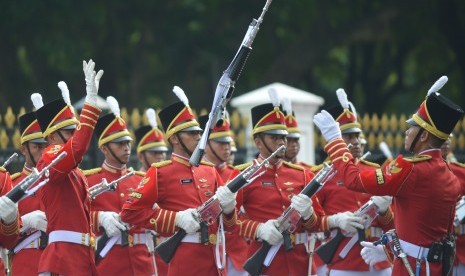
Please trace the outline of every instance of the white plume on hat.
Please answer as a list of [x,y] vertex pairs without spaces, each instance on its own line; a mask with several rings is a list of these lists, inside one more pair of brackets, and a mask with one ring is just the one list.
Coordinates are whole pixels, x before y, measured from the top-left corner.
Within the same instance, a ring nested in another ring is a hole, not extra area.
[[189,101],[184,91],[180,87],[176,86],[174,86],[173,89],[173,91],[179,99],[180,100],[184,103],[185,106],[189,106]]
[[379,147],[382,152],[387,158],[391,158],[392,160],[393,156],[387,144],[383,140],[381,143],[380,141]]
[[348,109],[349,107],[349,103],[347,95],[344,89],[340,88],[336,90],[337,97],[341,105],[344,109]]
[[291,101],[287,96],[286,98],[285,96],[281,98],[282,105],[284,110],[287,113],[285,114],[291,115],[293,111],[292,109],[292,105]]
[[58,86],[61,91],[63,100],[64,100],[66,104],[71,106],[71,104],[69,90],[66,83],[64,81],[60,81],[58,84]]
[[439,91],[447,82],[448,81],[448,77],[446,76],[442,76],[434,83],[428,91],[427,96],[427,97],[432,93]]
[[268,90],[268,94],[271,102],[274,107],[279,107],[280,105],[280,100],[276,90],[277,89],[271,88]]
[[37,110],[44,106],[41,94],[37,93],[33,93],[31,96],[31,100],[36,110]]
[[118,101],[112,96],[108,96],[106,99],[107,102],[112,112],[116,117],[120,117],[120,109]]
[[351,108],[355,118],[355,120],[358,120],[357,115],[357,113],[355,107],[352,102],[349,102],[349,104]]
[[152,108],[148,108],[146,111],[146,116],[148,120],[150,126],[155,129],[156,128],[158,127],[156,116],[156,113],[154,109]]

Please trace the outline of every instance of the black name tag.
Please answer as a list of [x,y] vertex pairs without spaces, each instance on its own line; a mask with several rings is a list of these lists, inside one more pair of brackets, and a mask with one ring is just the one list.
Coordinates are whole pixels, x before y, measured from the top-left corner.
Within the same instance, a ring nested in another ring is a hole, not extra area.
[[272,187],[275,186],[274,182],[270,182],[262,181],[262,186]]
[[193,179],[182,179],[180,180],[181,184],[181,185],[190,184],[193,182]]

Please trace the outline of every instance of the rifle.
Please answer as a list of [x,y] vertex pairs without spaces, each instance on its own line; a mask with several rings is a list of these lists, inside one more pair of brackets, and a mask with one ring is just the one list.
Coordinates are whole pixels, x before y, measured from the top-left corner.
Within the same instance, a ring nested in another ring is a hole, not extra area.
[[117,187],[118,183],[131,176],[135,174],[135,173],[136,172],[132,171],[128,173],[115,180],[113,180],[109,184],[105,178],[102,178],[102,182],[91,187],[88,190],[89,193],[91,198],[94,199],[99,195],[107,191],[115,191]]
[[[288,251],[293,248],[292,243],[289,235],[296,230],[297,226],[301,219],[300,215],[293,207],[289,206],[281,215],[277,220],[276,228],[282,233],[285,250]],[[262,245],[245,263],[243,267],[251,276],[260,275],[260,274],[264,265],[264,262],[272,246],[267,241],[262,241]],[[300,193],[311,197],[322,188],[325,183],[335,175],[332,165],[324,164],[324,166],[304,188]]]
[[[267,158],[260,163],[254,159],[254,163],[239,174],[226,185],[229,190],[233,193],[235,193],[242,188],[254,181],[256,178],[261,176],[265,172],[257,173],[262,167],[267,167],[271,159],[275,157],[281,151],[285,150],[285,145],[281,146]],[[201,228],[201,243],[208,243],[208,226],[213,224],[216,219],[221,215],[222,210],[216,195],[214,195],[199,207],[197,209],[198,216]],[[184,229],[180,228],[175,234],[163,242],[156,246],[155,250],[157,253],[165,263],[169,263],[183,239],[187,234]]]
[[[102,236],[98,239],[94,256],[95,260],[95,262],[97,265],[101,258],[103,258],[100,254],[105,247],[108,242],[111,238],[107,234],[105,230],[103,230],[103,232]],[[121,231],[121,246],[128,246],[129,244],[129,231],[127,230],[125,231]],[[112,246],[114,245],[113,243]]]
[[5,161],[1,167],[6,168],[12,161],[18,157],[18,153],[14,152],[16,153],[14,153]]
[[238,51],[232,61],[224,72],[217,85],[211,110],[209,114],[209,118],[205,126],[205,129],[200,140],[189,161],[193,166],[198,166],[205,152],[206,145],[211,131],[217,124],[221,125],[224,111],[228,102],[229,102],[232,96],[235,86],[234,86],[240,75],[240,74],[244,67],[248,57],[252,49],[252,44],[263,20],[263,18],[272,0],[267,0],[260,16],[258,19],[253,19],[249,26],[244,38]]
[[[52,160],[52,162],[45,167],[39,172],[35,167],[32,172],[32,173],[22,180],[22,181],[6,194],[7,197],[15,203],[31,195],[37,191],[37,190],[48,182],[49,170],[54,166],[60,161],[67,156],[67,153],[63,151],[56,158]],[[42,181],[37,185],[33,188],[31,188],[36,182],[44,176],[45,174],[46,179]]]
[[[341,254],[345,256],[355,243],[356,242],[365,240],[365,229],[370,226],[373,221],[378,215],[376,206],[372,200],[369,200],[354,213],[355,215],[364,219],[364,229],[357,229],[358,239],[354,236],[349,242],[343,250],[348,252],[343,253],[341,250]],[[342,230],[338,228],[335,236],[330,240],[326,243],[320,246],[316,251],[316,252],[323,261],[323,262],[327,264],[331,263],[334,255],[343,239],[348,235]]]

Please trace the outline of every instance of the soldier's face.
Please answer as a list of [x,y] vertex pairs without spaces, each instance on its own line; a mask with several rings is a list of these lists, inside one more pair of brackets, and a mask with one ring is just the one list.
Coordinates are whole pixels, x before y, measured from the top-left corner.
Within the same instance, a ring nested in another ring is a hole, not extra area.
[[295,138],[287,137],[286,156],[287,158],[292,159],[296,158],[296,157],[300,150],[300,142],[299,138]]
[[194,152],[195,149],[197,145],[200,140],[202,132],[200,131],[185,131],[187,132],[182,131],[180,133],[179,131],[179,136],[182,140],[182,141],[189,151]]
[[[21,153],[25,156],[26,164],[29,166],[35,166],[35,164],[40,158],[44,149],[49,145],[45,143],[39,143],[27,142],[22,145],[20,149]],[[31,159],[32,156],[34,160]]]
[[[287,140],[286,135],[263,134],[262,134],[261,135],[261,139],[259,135],[255,140],[256,145],[258,148],[260,153],[263,157],[267,157],[269,156],[281,146],[287,144]],[[276,158],[280,159],[284,158],[285,151],[279,151],[281,152],[277,153]],[[271,150],[272,152],[268,152]]]
[[[406,151],[410,151],[411,150],[411,146],[420,129],[420,127],[418,126],[409,125],[409,126],[405,133],[405,138],[404,147]],[[415,149],[418,145],[419,140],[412,150],[415,152]]]
[[[215,165],[218,165],[222,163],[227,161],[231,153],[230,148],[230,143],[228,142],[219,142],[212,140],[210,140],[206,149],[206,156],[208,160],[215,163]],[[219,156],[220,160],[218,158]],[[217,156],[214,155],[216,154]]]
[[[150,151],[146,150],[146,151],[141,152],[137,155],[140,162],[145,166],[149,166],[154,163],[162,161],[166,159],[166,153],[162,151]],[[147,169],[149,168],[144,168]]]
[[360,143],[359,134],[361,133],[348,133],[346,134],[342,134],[342,137],[345,142],[349,147],[349,149],[354,158],[360,158],[362,155],[362,151]]
[[[109,163],[114,165],[116,166],[121,165],[120,160],[123,164],[127,164],[129,160],[131,149],[131,142],[129,141],[122,141],[120,142],[110,142],[102,146],[101,150],[105,156],[105,158]],[[114,157],[116,156],[117,158]]]

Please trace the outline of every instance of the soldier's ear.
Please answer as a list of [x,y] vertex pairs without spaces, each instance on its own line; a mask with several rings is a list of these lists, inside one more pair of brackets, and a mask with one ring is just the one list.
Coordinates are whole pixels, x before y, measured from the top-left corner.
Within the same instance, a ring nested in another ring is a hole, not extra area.
[[168,141],[171,145],[175,145],[179,144],[179,142],[178,135],[172,135],[168,140]]

